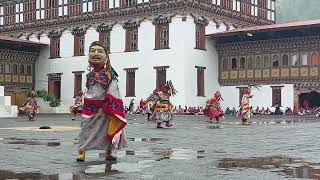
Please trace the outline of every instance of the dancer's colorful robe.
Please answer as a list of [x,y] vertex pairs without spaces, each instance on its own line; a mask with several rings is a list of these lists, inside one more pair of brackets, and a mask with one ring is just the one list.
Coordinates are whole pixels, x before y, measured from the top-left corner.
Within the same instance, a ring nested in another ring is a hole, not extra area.
[[209,99],[206,103],[206,115],[211,119],[219,119],[219,118],[224,116],[224,113],[220,105],[219,99],[218,101],[216,98],[213,98]]
[[80,135],[79,144],[79,149],[84,151],[87,150],[97,150],[116,149],[120,149],[126,146],[127,142],[125,135],[124,128],[126,125],[125,113],[124,109],[123,102],[120,98],[119,89],[115,73],[112,68],[109,73],[104,71],[106,70],[102,70],[97,74],[91,71],[87,75],[87,80],[86,84],[87,90],[84,95],[84,103],[82,109],[82,115],[84,118],[82,122],[82,129]]
[[153,112],[151,116],[150,120],[155,122],[158,123],[166,122],[170,124],[173,119],[172,108],[173,107],[169,99],[170,96],[164,94],[163,92],[159,91],[150,95],[147,100],[149,102],[151,102],[153,108]]

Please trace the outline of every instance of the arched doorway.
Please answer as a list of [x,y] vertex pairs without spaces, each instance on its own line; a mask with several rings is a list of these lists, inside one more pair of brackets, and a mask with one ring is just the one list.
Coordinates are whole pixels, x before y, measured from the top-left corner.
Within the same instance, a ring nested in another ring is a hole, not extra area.
[[311,108],[315,107],[319,107],[320,105],[320,93],[315,91],[310,91],[312,92],[305,93],[301,93],[299,96],[299,103],[300,107]]

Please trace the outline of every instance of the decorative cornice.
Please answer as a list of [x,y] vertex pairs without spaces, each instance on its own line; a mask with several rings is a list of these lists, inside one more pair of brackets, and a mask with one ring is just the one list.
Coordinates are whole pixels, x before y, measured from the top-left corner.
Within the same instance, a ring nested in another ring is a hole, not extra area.
[[20,61],[36,61],[38,58],[38,53],[31,52],[17,51],[12,50],[0,49],[0,60]]
[[125,29],[130,29],[137,28],[141,25],[140,24],[139,22],[127,21],[129,22],[125,22],[123,25],[124,30]]
[[86,34],[87,28],[83,28],[77,27],[73,29],[71,33],[73,34],[71,35],[76,35],[74,34],[78,35],[82,35]]
[[251,53],[255,54],[256,52],[269,51],[279,51],[283,50],[302,49],[309,49],[316,48],[320,47],[320,35],[318,36],[306,36],[302,37],[286,38],[279,39],[261,40],[255,41],[239,42],[235,43],[217,44],[217,51],[222,55],[232,54],[247,53]]
[[59,31],[53,30],[49,32],[48,35],[49,38],[56,38],[61,37],[62,33]]
[[154,2],[137,4],[130,7],[120,8],[115,8],[109,9],[103,12],[85,14],[77,16],[66,16],[61,18],[46,20],[37,20],[34,22],[22,24],[16,24],[11,26],[5,27],[0,28],[0,34],[26,31],[42,29],[57,28],[70,25],[79,25],[87,23],[99,22],[100,21],[104,22],[109,21],[122,21],[130,19],[137,17],[148,17],[155,14],[165,14],[169,12],[174,12],[179,14],[184,13],[189,13],[200,14],[204,16],[212,17],[213,16],[219,19],[223,19],[224,21],[237,22],[238,24],[242,24],[246,26],[252,25],[273,24],[274,22],[263,19],[259,19],[253,16],[248,15],[240,13],[234,14],[232,10],[223,9],[223,8],[213,5],[206,1],[187,1],[167,0],[165,1],[158,1]]
[[98,32],[108,32],[112,30],[113,25],[108,25],[102,24],[98,26],[96,30]]
[[[251,84],[260,85],[281,84],[293,84],[298,87],[299,86],[302,86],[300,85],[298,84],[304,84],[308,83],[309,84],[319,83],[319,78],[317,77],[306,77],[302,79],[301,77],[299,78],[273,78],[255,79],[243,79],[229,80],[225,80],[219,79],[219,84],[223,86],[229,86],[248,85],[253,85]],[[306,85],[301,85],[303,86],[301,87],[306,87]]]
[[171,23],[171,18],[173,17],[166,17],[161,15],[157,17],[153,20],[153,24],[155,25],[160,24],[166,24]]

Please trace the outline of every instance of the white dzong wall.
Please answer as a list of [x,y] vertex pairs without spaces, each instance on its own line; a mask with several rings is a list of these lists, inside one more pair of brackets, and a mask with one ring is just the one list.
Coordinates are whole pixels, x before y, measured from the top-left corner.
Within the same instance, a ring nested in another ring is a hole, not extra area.
[[[156,88],[156,71],[153,67],[160,66],[170,66],[167,70],[167,80],[171,80],[178,92],[177,96],[171,99],[174,105],[191,106],[204,106],[206,99],[210,97],[214,91],[219,90],[218,77],[218,56],[212,40],[207,39],[206,44],[206,50],[201,50],[195,49],[195,25],[193,17],[187,16],[186,22],[182,20],[182,16],[176,15],[171,20],[169,27],[169,45],[170,49],[154,50],[155,44],[155,28],[150,20],[146,20],[140,23],[138,31],[138,47],[139,51],[131,52],[124,52],[125,46],[125,31],[120,24],[115,24],[112,29],[111,34],[111,52],[110,56],[112,65],[119,75],[119,85],[122,96],[126,105],[134,98],[137,105],[141,98],[145,98]],[[73,36],[69,30],[63,31],[60,40],[60,54],[61,58],[49,59],[49,48],[42,50],[39,59],[36,63],[36,90],[48,89],[48,78],[47,74],[54,73],[62,73],[61,80],[61,96],[62,104],[69,105],[73,103],[74,76],[73,71],[84,71],[82,85],[85,89],[85,76],[88,64],[87,62],[88,48],[91,42],[98,40],[98,32],[93,28],[89,28],[86,33],[85,38],[85,56],[73,57]],[[135,97],[129,97],[125,97],[126,87],[126,73],[125,68],[138,68],[135,73]],[[205,97],[197,97],[197,70],[195,66],[205,67]],[[206,34],[210,34],[216,32],[225,31],[226,27],[223,23],[218,26],[211,20],[206,28]],[[49,44],[49,39],[46,34],[42,34],[39,41],[35,36],[31,36],[29,40]]]

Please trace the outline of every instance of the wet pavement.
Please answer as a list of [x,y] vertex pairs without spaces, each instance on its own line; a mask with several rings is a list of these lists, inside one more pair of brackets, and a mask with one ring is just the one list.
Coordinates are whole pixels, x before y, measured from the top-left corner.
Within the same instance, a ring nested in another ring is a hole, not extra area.
[[282,116],[257,116],[252,119],[253,124],[249,126],[241,126],[236,119],[229,117],[223,119],[221,125],[209,124],[204,116],[175,116],[174,126],[170,128],[156,129],[154,123],[146,121],[146,116],[128,116],[128,125],[126,131],[130,146],[114,154],[118,157],[118,162],[106,162],[104,158],[105,154],[101,151],[88,151],[86,162],[76,163],[77,151],[77,137],[79,132],[80,118],[72,122],[70,115],[39,115],[32,123],[24,117],[0,119],[0,179],[103,179],[162,179],[169,180],[184,179],[188,180],[217,179],[242,179],[246,180],[267,179],[275,180],[280,179],[320,179],[320,144],[319,140],[320,120],[312,117]]

